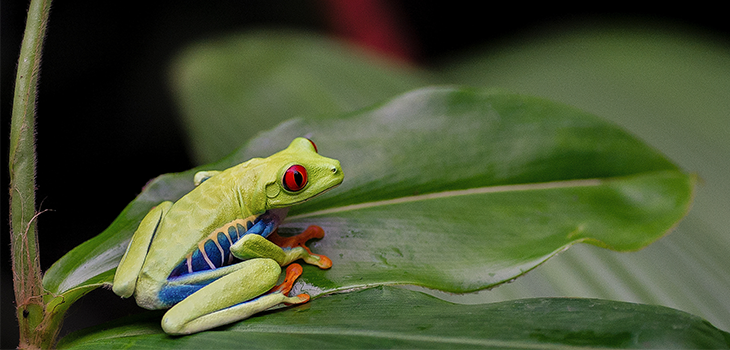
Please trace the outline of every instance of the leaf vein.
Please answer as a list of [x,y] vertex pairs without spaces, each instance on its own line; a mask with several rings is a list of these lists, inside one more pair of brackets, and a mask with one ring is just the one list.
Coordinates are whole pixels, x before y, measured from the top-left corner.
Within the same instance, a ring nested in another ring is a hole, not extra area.
[[573,180],[546,182],[542,183],[519,184],[496,186],[491,186],[458,190],[444,191],[398,198],[367,202],[332,208],[297,215],[289,217],[290,220],[294,220],[309,217],[318,216],[383,206],[413,202],[427,200],[470,195],[516,191],[539,190],[574,187],[580,187],[599,186],[605,182],[601,179],[581,179],[579,180]]

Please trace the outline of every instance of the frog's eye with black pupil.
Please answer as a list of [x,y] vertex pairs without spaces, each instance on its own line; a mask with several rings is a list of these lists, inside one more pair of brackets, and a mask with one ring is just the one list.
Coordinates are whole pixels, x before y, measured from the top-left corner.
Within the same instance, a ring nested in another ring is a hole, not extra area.
[[314,149],[315,153],[318,153],[317,147],[315,143],[310,139],[307,140],[312,144],[312,145]]
[[285,189],[291,192],[295,192],[299,191],[304,188],[307,183],[307,171],[303,166],[299,165],[293,165],[287,169],[283,177],[283,185]]

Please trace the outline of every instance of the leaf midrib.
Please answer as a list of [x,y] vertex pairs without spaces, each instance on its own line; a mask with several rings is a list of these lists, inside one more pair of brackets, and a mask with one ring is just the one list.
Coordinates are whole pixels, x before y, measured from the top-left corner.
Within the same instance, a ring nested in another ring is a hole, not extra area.
[[556,181],[537,183],[517,184],[494,186],[490,186],[458,190],[443,191],[411,196],[367,202],[320,210],[288,217],[288,220],[294,220],[311,217],[371,208],[413,202],[428,200],[462,196],[480,194],[537,190],[577,187],[587,187],[598,186],[604,183],[606,179],[592,178],[594,179],[587,179]]

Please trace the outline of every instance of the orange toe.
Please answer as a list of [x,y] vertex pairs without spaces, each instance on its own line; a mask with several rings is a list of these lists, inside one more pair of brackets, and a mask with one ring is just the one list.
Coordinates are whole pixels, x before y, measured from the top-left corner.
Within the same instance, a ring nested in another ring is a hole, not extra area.
[[289,265],[286,270],[285,280],[279,285],[275,286],[271,289],[271,292],[280,292],[285,295],[289,293],[292,288],[294,283],[298,277],[300,277],[303,271],[301,265],[295,263]]

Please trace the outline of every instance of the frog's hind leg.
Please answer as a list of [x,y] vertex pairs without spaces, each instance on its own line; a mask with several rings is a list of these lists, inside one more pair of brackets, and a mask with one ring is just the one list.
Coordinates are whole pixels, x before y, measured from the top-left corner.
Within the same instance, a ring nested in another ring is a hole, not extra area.
[[170,309],[164,316],[162,320],[162,329],[169,334],[189,334],[209,329],[244,319],[260,312],[282,304],[296,304],[306,302],[309,298],[306,294],[292,297],[285,296],[294,280],[300,275],[293,271],[292,276],[287,270],[287,277],[281,286],[275,286],[281,271],[279,264],[271,259],[253,259],[242,262],[240,268],[212,282],[181,301]]
[[319,239],[323,238],[325,234],[322,228],[315,225],[311,225],[301,233],[297,235],[289,237],[283,237],[278,234],[278,230],[273,232],[267,239],[273,243],[282,248],[291,262],[300,258],[309,264],[317,266],[323,269],[329,269],[332,265],[332,261],[327,256],[315,254],[304,244],[312,239]]

